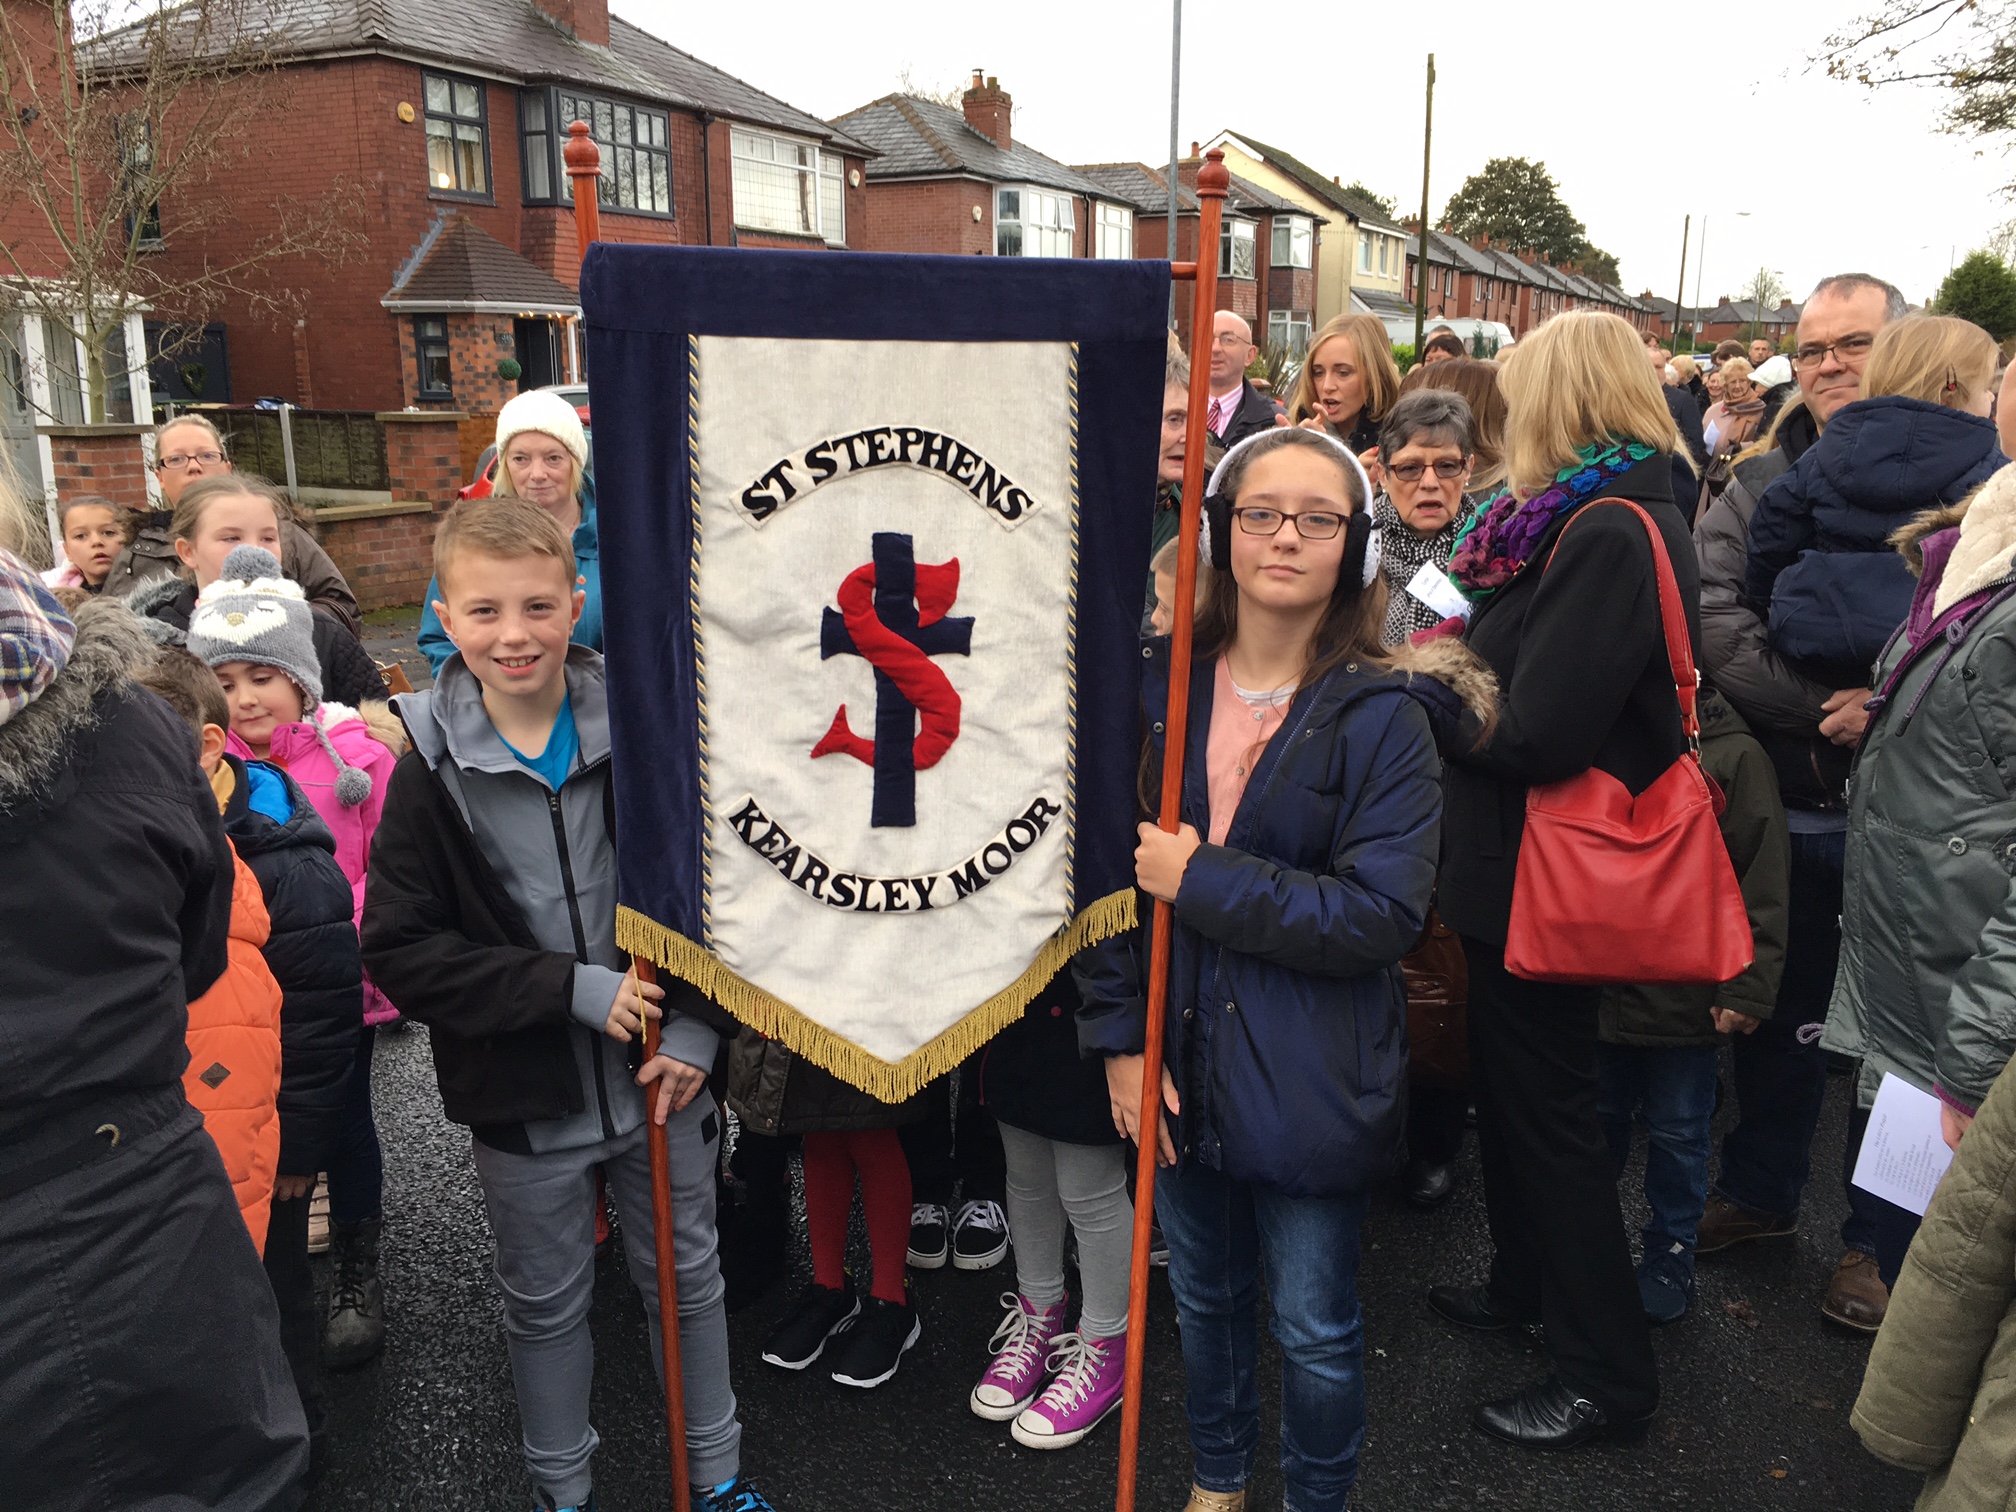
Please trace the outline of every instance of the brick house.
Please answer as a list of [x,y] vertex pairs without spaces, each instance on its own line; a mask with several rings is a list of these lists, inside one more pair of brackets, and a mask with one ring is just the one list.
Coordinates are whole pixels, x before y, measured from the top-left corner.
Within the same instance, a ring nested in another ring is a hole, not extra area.
[[1749,300],[1733,300],[1719,295],[1714,308],[1703,307],[1700,340],[1712,343],[1727,339],[1743,340],[1746,344],[1759,335],[1769,340],[1775,349],[1795,333],[1802,307],[1783,297],[1776,308],[1765,307],[1760,311],[1756,302]]
[[1315,257],[1320,270],[1313,319],[1316,326],[1347,311],[1367,311],[1385,317],[1399,313],[1404,275],[1404,229],[1379,206],[1343,187],[1336,176],[1326,177],[1288,152],[1241,133],[1223,131],[1203,145],[1223,150],[1229,171],[1302,207],[1311,217],[1325,220]]
[[870,214],[868,240],[853,243],[864,250],[916,253],[1128,258],[1134,256],[1134,204],[1069,166],[1013,139],[1011,95],[977,69],[958,109],[914,95],[890,94],[835,119],[834,126],[876,153],[865,167]]
[[[252,184],[284,182],[302,200],[340,182],[362,197],[369,250],[339,265],[289,268],[306,318],[276,327],[228,307],[220,312],[233,396],[276,395],[306,406],[390,411],[410,404],[482,414],[502,401],[495,366],[508,353],[524,370],[517,387],[580,377],[575,231],[560,152],[569,121],[588,120],[602,155],[600,234],[606,241],[831,248],[859,239],[867,211],[859,177],[868,149],[827,124],[720,71],[608,12],[605,0],[335,0],[286,15],[283,108],[243,123],[250,154],[240,177]],[[160,206],[163,260],[196,260],[229,252],[217,239],[178,235],[172,196]],[[261,191],[247,190],[235,233],[261,236],[278,213]],[[100,42],[93,61],[116,68],[131,29]],[[157,374],[173,398],[188,402],[171,371]],[[443,284],[444,258],[463,270]]]
[[[1299,355],[1306,347],[1313,327],[1318,277],[1317,229],[1327,221],[1310,214],[1304,207],[1233,174],[1221,215],[1216,308],[1235,311],[1249,322],[1259,343],[1284,347]],[[1135,254],[1149,259],[1168,256],[1168,170],[1135,163],[1080,165],[1077,171],[1135,207]],[[1196,186],[1201,160],[1195,157],[1178,163],[1178,226],[1175,261],[1194,261],[1200,224]],[[1177,300],[1177,327],[1180,340],[1189,341],[1190,310],[1185,300]]]

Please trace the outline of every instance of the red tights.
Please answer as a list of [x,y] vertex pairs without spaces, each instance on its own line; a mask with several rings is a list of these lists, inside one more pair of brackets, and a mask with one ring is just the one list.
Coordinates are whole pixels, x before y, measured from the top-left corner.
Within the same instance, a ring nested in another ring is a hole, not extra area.
[[807,1218],[816,1284],[838,1290],[843,1284],[844,1257],[855,1172],[859,1171],[864,1213],[873,1264],[872,1296],[903,1305],[912,1191],[910,1172],[895,1128],[882,1128],[862,1131],[806,1133],[802,1145]]

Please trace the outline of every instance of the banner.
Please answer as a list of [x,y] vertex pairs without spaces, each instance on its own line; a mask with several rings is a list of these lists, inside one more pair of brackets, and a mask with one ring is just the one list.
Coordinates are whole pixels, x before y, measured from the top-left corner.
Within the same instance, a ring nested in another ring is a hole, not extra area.
[[1139,642],[1166,352],[1167,264],[597,246],[583,272],[618,820],[621,945],[707,991],[744,1022],[885,1101],[906,1097],[1010,1024],[1078,948],[1133,925]]

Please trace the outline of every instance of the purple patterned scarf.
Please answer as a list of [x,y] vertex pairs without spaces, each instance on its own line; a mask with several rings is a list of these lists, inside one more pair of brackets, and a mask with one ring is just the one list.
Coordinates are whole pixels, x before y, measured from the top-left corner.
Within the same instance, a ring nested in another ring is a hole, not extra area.
[[1449,577],[1473,603],[1480,603],[1501,588],[1526,565],[1541,538],[1562,514],[1597,495],[1626,471],[1658,453],[1654,446],[1628,440],[1581,449],[1575,462],[1562,469],[1551,487],[1522,503],[1508,487],[1472,517],[1459,536],[1450,560]]

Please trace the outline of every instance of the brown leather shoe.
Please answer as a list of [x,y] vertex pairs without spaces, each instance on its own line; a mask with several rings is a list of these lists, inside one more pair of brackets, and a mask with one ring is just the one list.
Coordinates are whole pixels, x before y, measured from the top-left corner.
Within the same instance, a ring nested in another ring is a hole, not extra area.
[[1824,1295],[1822,1311],[1827,1318],[1846,1327],[1872,1333],[1878,1330],[1886,1314],[1889,1292],[1881,1280],[1875,1257],[1852,1249],[1841,1255]]
[[1713,1254],[1750,1240],[1790,1236],[1796,1233],[1796,1218],[1765,1213],[1743,1207],[1717,1194],[1710,1194],[1698,1230],[1696,1255]]
[[1247,1495],[1244,1489],[1229,1493],[1206,1490],[1193,1484],[1191,1497],[1184,1512],[1246,1512]]

